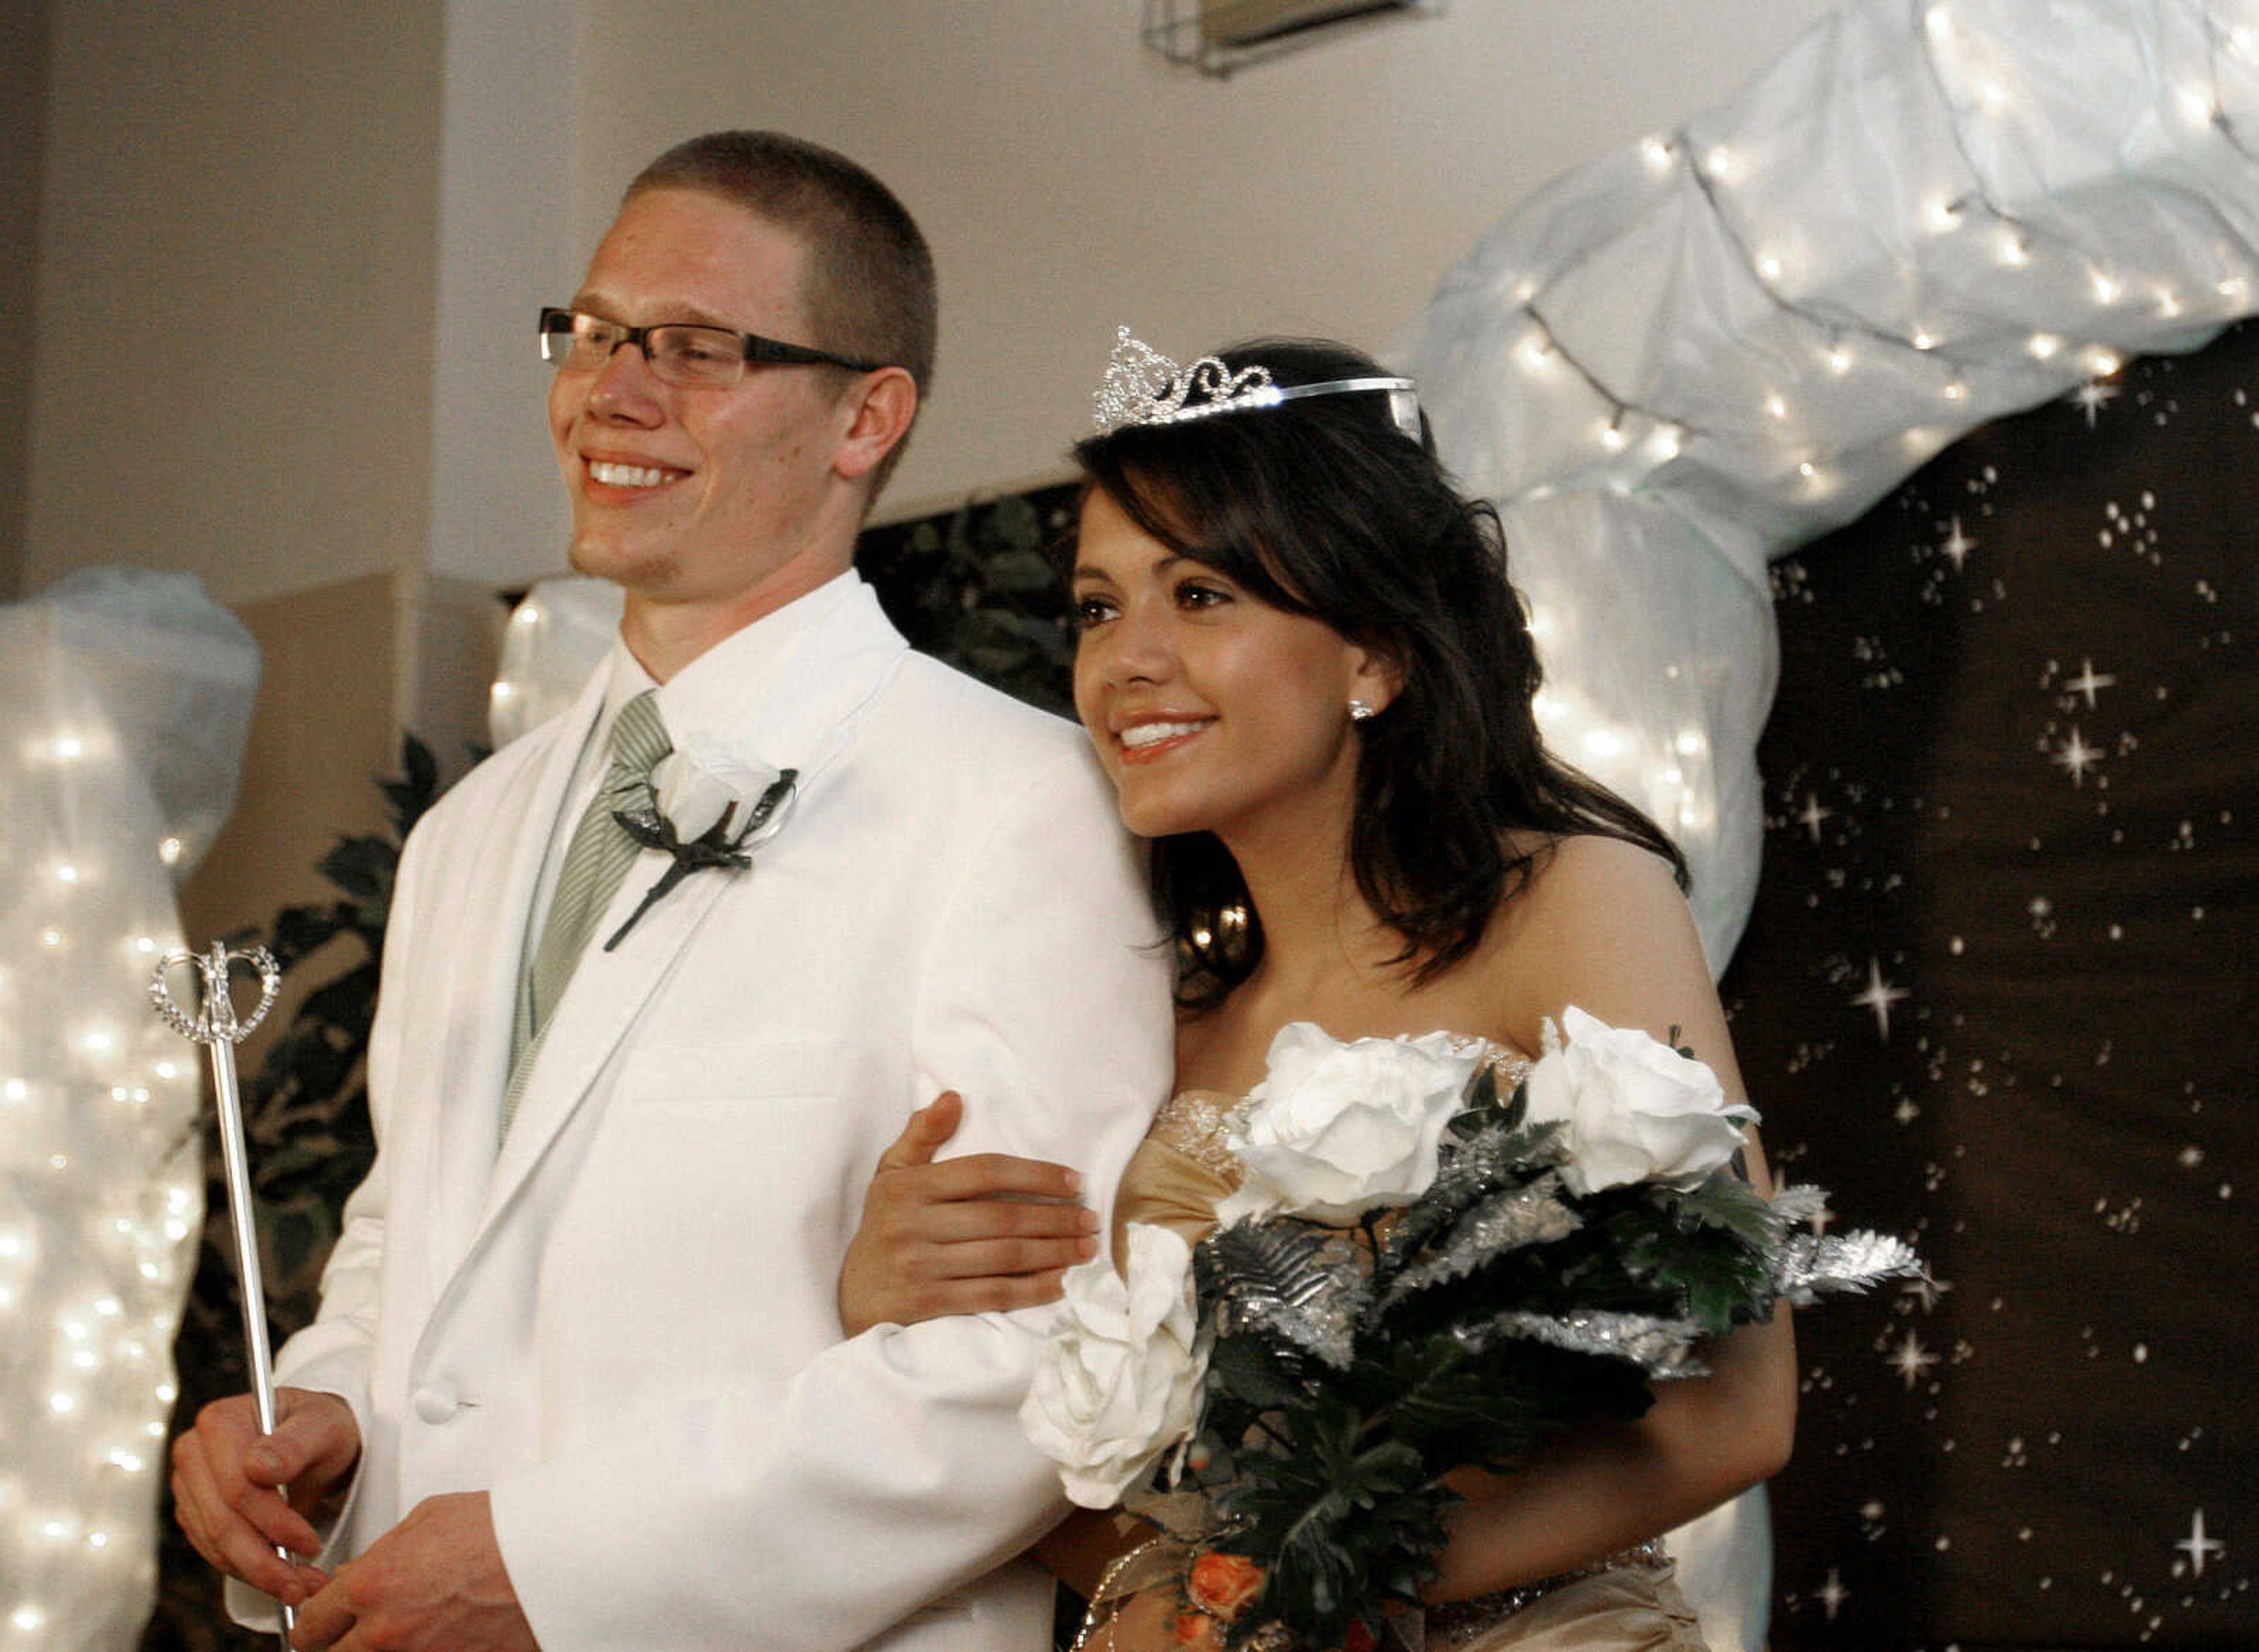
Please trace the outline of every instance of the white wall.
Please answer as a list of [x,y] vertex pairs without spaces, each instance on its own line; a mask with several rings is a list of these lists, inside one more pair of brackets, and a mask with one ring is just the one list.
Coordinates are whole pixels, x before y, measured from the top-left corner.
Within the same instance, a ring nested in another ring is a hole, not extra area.
[[[20,0],[19,4],[0,5],[0,178],[9,182],[0,191],[0,406],[27,408],[33,383],[31,363],[35,331],[37,224],[46,68],[45,0]],[[0,603],[17,597],[25,524],[25,478],[31,450],[29,419],[18,418],[0,433]]]
[[227,602],[422,566],[429,476],[434,235],[443,7],[435,0],[343,5],[176,4],[178,0],[53,0],[24,580],[30,590],[80,565],[124,562],[192,572]]
[[127,561],[194,571],[224,602],[253,602],[383,572],[517,585],[560,567],[562,536],[527,317],[569,289],[629,176],[667,143],[716,125],[772,125],[843,148],[890,182],[926,225],[943,269],[944,325],[940,393],[884,508],[892,515],[1057,472],[1120,321],[1174,354],[1258,329],[1328,331],[1377,348],[1415,314],[1442,272],[1506,211],[1558,172],[1724,98],[1824,9],[1821,0],[1449,0],[1439,16],[1372,27],[1216,82],[1166,65],[1138,44],[1139,0],[398,0],[307,7],[286,0],[53,0],[23,578],[30,589],[84,563]]
[[885,178],[927,228],[942,272],[944,321],[938,395],[883,509],[888,511],[1057,470],[1063,449],[1087,424],[1090,396],[1121,322],[1171,354],[1189,355],[1251,331],[1312,331],[1378,348],[1417,312],[1443,272],[1505,212],[1558,172],[1723,99],[1827,8],[1817,0],[1450,0],[1440,15],[1366,28],[1217,81],[1174,68],[1138,44],[1139,0],[780,0],[761,4],[586,0],[577,229],[585,251],[609,217],[618,190],[641,163],[676,138],[720,125],[773,125],[842,149]]

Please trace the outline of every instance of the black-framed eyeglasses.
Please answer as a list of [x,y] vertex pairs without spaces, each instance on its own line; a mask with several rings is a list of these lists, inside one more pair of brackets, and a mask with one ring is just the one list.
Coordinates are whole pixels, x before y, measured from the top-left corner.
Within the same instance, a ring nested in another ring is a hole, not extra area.
[[749,364],[832,365],[857,372],[872,372],[884,364],[852,359],[750,333],[697,324],[667,324],[633,327],[583,312],[545,306],[538,314],[542,358],[558,370],[593,371],[601,368],[623,344],[639,348],[654,374],[664,381],[684,388],[725,388],[738,383]]

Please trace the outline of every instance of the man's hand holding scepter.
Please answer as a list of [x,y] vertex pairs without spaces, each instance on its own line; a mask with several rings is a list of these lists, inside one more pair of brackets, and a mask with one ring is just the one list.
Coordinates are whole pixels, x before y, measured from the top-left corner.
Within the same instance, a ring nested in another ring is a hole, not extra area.
[[[216,942],[205,956],[171,951],[158,965],[149,986],[153,1007],[177,1032],[206,1048],[212,1071],[253,1392],[212,1402],[174,1446],[172,1486],[182,1527],[199,1553],[217,1568],[269,1594],[281,1603],[281,1633],[288,1647],[295,1607],[327,1581],[320,1570],[295,1562],[293,1553],[317,1554],[322,1542],[309,1517],[347,1480],[359,1457],[359,1430],[349,1407],[334,1395],[274,1387],[264,1307],[264,1295],[233,1049],[266,1015],[280,986],[280,970],[264,948],[233,953]],[[229,991],[231,965],[239,960],[257,973],[262,988],[258,1007],[239,1018]],[[171,993],[167,976],[183,964],[195,967],[203,988],[199,1011],[186,1013]]]

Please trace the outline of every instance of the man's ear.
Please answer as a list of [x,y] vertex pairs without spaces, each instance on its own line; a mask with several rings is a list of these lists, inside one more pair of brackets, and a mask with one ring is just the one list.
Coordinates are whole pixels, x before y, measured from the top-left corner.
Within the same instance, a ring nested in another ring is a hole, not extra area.
[[833,458],[835,471],[851,481],[867,475],[905,438],[917,409],[918,392],[910,374],[900,367],[885,367],[866,374],[852,395],[852,416]]

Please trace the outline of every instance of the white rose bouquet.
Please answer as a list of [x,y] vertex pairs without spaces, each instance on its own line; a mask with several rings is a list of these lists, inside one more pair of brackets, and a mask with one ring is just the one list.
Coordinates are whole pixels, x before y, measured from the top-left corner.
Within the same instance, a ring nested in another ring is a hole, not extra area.
[[1226,1139],[1244,1175],[1193,1256],[1132,1235],[1126,1281],[1102,1257],[1080,1270],[1023,1421],[1079,1503],[1143,1512],[1179,1542],[1191,1608],[1206,1611],[1189,1580],[1218,1556],[1252,1564],[1229,1615],[1229,1641],[1317,1647],[1368,1644],[1386,1602],[1415,1603],[1444,1539],[1445,1473],[1468,1463],[1502,1472],[1560,1432],[1598,1416],[1638,1417],[1651,1402],[1650,1383],[1700,1373],[1696,1345],[1792,1302],[1919,1271],[1913,1251],[1885,1235],[1805,1232],[1825,1203],[1818,1189],[1792,1188],[1766,1201],[1735,1171],[1748,1106],[1729,1103],[1708,1067],[1641,1031],[1613,1028],[1572,1007],[1514,1093],[1503,1097],[1485,1047],[1446,1036],[1338,1043],[1308,1023],[1280,1030],[1264,1080],[1235,1115]]

